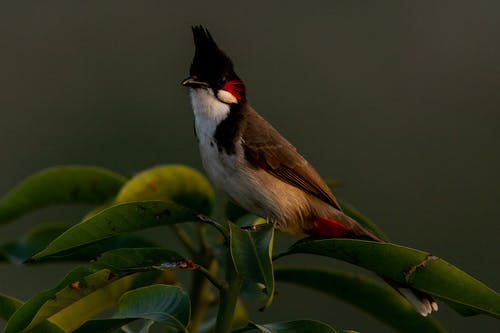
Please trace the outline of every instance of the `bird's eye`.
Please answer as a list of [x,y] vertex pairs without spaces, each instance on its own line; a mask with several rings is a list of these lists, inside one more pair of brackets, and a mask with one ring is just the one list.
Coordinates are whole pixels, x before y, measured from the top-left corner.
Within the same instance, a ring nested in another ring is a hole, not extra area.
[[219,77],[218,84],[220,87],[224,86],[225,82],[226,82],[226,78],[225,77],[221,77],[220,79]]

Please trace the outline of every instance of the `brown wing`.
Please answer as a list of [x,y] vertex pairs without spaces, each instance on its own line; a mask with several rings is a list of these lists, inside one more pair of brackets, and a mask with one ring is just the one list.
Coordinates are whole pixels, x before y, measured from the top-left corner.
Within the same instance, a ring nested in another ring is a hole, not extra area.
[[249,106],[245,113],[245,122],[242,131],[243,146],[247,159],[255,166],[263,169],[281,180],[299,188],[340,210],[340,206],[328,187],[321,177],[316,171],[279,132],[275,129],[257,113],[252,109]]

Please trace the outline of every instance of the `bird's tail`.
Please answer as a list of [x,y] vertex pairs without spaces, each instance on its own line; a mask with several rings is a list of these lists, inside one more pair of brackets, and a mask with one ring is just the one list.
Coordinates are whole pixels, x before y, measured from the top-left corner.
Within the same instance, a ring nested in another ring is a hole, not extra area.
[[415,289],[407,287],[401,285],[396,282],[390,280],[384,279],[384,280],[403,296],[415,309],[420,314],[425,317],[433,312],[438,311],[438,305],[433,297],[425,293]]
[[387,242],[372,231],[361,225],[353,219],[338,211],[338,216],[332,217],[317,218],[314,221],[305,232],[311,236],[323,238],[345,238],[366,239],[381,242]]
[[[311,236],[325,238],[347,238],[366,239],[381,242],[387,242],[387,240],[383,239],[370,230],[364,227],[354,220],[343,213],[339,212],[341,214],[336,214],[335,218],[329,217],[316,219],[309,229],[305,231]],[[426,316],[434,311],[438,311],[438,305],[432,296],[415,289],[413,289],[390,280],[383,279],[406,299],[422,316]]]

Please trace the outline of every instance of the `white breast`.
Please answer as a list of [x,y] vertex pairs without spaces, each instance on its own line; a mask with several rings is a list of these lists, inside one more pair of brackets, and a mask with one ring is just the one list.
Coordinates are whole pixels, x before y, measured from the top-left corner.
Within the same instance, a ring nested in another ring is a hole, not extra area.
[[[241,145],[236,143],[236,154],[227,154],[224,150],[219,151],[214,135],[218,125],[222,121],[229,115],[230,106],[218,100],[211,90],[201,89],[191,89],[191,100],[195,117],[195,127],[199,143],[200,153],[203,165],[207,175],[214,185],[228,194],[234,201],[247,210],[257,215],[274,220],[284,226],[288,220],[295,221],[300,218],[306,202],[303,192],[292,186],[279,180],[262,170],[257,170],[248,164],[245,160]],[[288,232],[298,226],[287,226]]]
[[193,110],[195,117],[195,126],[202,162],[208,176],[214,184],[227,192],[225,184],[223,180],[233,176],[235,169],[235,155],[230,156],[222,152],[219,152],[214,136],[218,124],[222,121],[229,115],[230,109],[229,105],[218,100],[214,95],[212,89],[191,89],[191,99]]
[[246,209],[262,216],[266,216],[267,212],[261,207],[255,207],[261,202],[265,201],[260,192],[258,194],[255,189],[259,187],[253,171],[249,167],[244,159],[244,155],[241,149],[241,145],[236,144],[236,154],[227,154],[224,150],[220,151],[215,141],[214,136],[218,124],[228,116],[230,111],[230,106],[220,101],[216,98],[211,90],[197,89],[191,89],[191,100],[195,117],[195,128],[199,143],[200,153],[203,165],[207,175],[214,185],[225,192],[235,201]]

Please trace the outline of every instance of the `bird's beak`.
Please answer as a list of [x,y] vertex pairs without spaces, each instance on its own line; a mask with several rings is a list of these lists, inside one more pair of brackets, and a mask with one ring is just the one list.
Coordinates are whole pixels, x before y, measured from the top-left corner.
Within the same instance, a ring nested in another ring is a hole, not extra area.
[[208,83],[201,81],[200,81],[195,77],[194,76],[190,76],[182,81],[181,84],[184,86],[193,88],[208,87],[209,87]]

